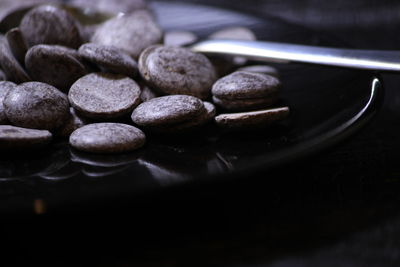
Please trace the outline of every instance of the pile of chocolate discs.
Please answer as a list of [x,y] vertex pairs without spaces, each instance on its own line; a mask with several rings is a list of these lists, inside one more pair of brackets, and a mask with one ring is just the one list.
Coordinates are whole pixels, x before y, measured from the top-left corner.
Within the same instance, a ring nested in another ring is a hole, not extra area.
[[[77,150],[95,153],[115,153],[131,151],[142,147],[146,141],[145,133],[166,135],[187,133],[213,123],[222,128],[236,130],[263,127],[287,117],[289,113],[288,107],[272,107],[278,102],[281,84],[276,70],[268,66],[245,66],[247,61],[243,58],[213,58],[193,52],[187,46],[197,41],[197,36],[191,32],[179,31],[163,32],[156,19],[143,1],[132,1],[124,15],[118,15],[98,24],[89,26],[81,25],[78,20],[63,7],[55,5],[36,5],[24,15],[18,27],[9,30],[4,36],[0,34],[0,81],[0,116],[0,149],[29,149],[42,147],[59,137],[69,138],[70,145]],[[251,30],[241,27],[230,27],[210,35],[209,39],[227,39],[256,40],[255,34]],[[80,8],[86,8],[87,1],[71,1]],[[98,1],[98,9],[108,1]]]

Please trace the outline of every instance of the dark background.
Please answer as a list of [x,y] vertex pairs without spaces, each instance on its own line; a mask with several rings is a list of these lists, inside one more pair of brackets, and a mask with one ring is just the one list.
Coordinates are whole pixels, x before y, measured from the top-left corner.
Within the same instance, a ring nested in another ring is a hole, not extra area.
[[[385,103],[376,118],[360,132],[345,142],[316,156],[270,172],[261,172],[235,181],[192,188],[179,188],[148,198],[144,197],[128,203],[123,203],[117,208],[111,202],[96,210],[70,211],[66,213],[13,219],[2,226],[3,258],[12,263],[28,262],[64,266],[89,262],[97,266],[294,266],[400,266],[400,167],[398,163],[400,144],[400,106],[400,76],[393,74],[382,75],[386,90]],[[326,1],[311,0],[271,1],[190,1],[280,17],[287,21],[306,26],[316,31],[334,36],[357,48],[382,49],[398,49],[400,45],[400,4],[396,1],[358,0],[348,1],[344,0]]]

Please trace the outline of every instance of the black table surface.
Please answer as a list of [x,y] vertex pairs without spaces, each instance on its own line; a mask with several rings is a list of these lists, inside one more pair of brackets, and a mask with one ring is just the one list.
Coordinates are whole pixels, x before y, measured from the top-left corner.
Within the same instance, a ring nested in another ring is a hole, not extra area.
[[[400,75],[386,73],[383,77],[386,92],[384,105],[375,118],[357,134],[339,145],[315,156],[270,172],[262,172],[230,182],[202,186],[178,188],[149,197],[144,196],[136,199],[121,199],[117,209],[115,203],[104,203],[96,210],[82,207],[30,217],[14,218],[0,229],[4,248],[0,255],[12,263],[26,262],[67,266],[87,261],[96,266],[333,266],[400,266],[400,166],[397,161],[400,147],[400,91]],[[200,1],[196,2],[268,14],[336,37],[357,48],[380,49],[398,49],[400,45],[400,15],[398,2],[385,0],[325,1],[312,0],[268,1]],[[7,222],[8,217],[1,220]]]

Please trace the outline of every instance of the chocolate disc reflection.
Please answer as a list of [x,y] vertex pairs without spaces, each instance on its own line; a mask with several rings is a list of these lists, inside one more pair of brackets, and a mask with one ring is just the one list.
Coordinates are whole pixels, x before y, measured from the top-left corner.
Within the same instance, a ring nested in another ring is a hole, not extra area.
[[67,144],[63,143],[58,143],[46,149],[42,150],[10,152],[0,156],[0,179],[4,181],[5,180],[19,178],[28,178],[55,171],[66,165],[70,160],[69,154],[66,148]]
[[53,181],[59,181],[68,179],[78,175],[81,173],[81,165],[77,163],[70,161],[69,162],[60,168],[52,172],[48,172],[39,174],[40,177],[46,180]]
[[131,163],[136,161],[143,153],[143,149],[136,151],[128,153],[116,154],[109,155],[105,154],[95,154],[83,152],[70,148],[71,161],[91,166],[106,167],[112,167],[123,166]]

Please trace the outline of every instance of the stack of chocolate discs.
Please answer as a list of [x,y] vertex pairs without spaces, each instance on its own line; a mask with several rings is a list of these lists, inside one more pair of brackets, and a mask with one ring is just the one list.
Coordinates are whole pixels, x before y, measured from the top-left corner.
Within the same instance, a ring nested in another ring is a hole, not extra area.
[[[70,2],[81,8],[98,8],[102,10],[118,10],[124,13],[95,25],[81,25],[76,18],[60,5],[40,5],[32,7],[23,17],[19,26],[8,30],[0,39],[0,81],[0,102],[0,149],[23,149],[43,147],[55,139],[68,137],[72,147],[78,150],[95,153],[120,153],[141,148],[146,142],[145,133],[180,134],[190,132],[212,122],[229,129],[245,129],[268,125],[287,116],[289,111],[287,107],[271,108],[279,98],[280,83],[276,70],[268,66],[245,66],[247,59],[237,58],[226,61],[232,64],[229,69],[243,69],[235,72],[230,71],[224,78],[219,75],[214,62],[204,55],[196,53],[185,47],[198,39],[195,34],[185,31],[169,31],[165,35],[144,0],[120,0],[115,6],[104,0],[86,1],[75,0]],[[256,40],[252,30],[240,27],[219,30],[208,38]]]
[[241,113],[235,114],[223,114],[216,117],[216,122],[219,126],[231,128],[240,128],[254,126],[256,127],[266,125],[274,121],[274,119],[279,120],[286,117],[289,112],[289,108],[273,109],[264,109],[271,106],[277,102],[279,96],[279,92],[281,84],[278,78],[270,75],[253,72],[237,71],[220,79],[213,85],[212,92],[214,103],[222,109],[229,112],[236,111],[241,111]]

